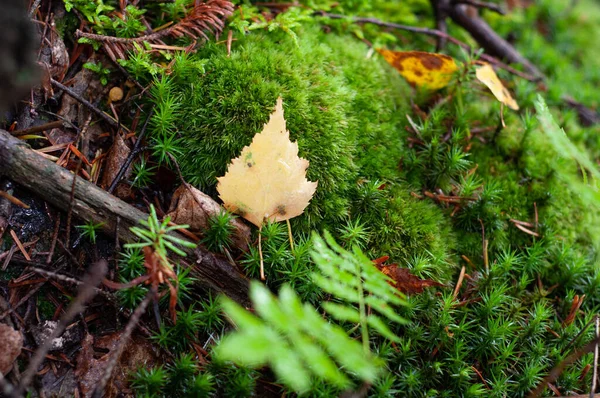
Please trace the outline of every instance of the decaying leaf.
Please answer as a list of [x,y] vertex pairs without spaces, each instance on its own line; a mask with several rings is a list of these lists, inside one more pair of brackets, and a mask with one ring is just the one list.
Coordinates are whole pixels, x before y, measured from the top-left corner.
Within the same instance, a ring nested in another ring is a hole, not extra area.
[[426,88],[432,90],[437,90],[443,88],[450,82],[452,75],[458,68],[453,58],[443,54],[423,52],[419,51],[408,51],[404,52],[381,49],[376,50],[384,57],[386,61],[396,69],[411,85]]
[[309,182],[306,177],[306,170],[309,165],[308,161],[298,157],[298,144],[290,141],[284,116],[281,96],[268,122],[264,127],[262,132],[255,135],[251,144],[243,148],[240,157],[233,159],[225,176],[218,178],[217,190],[227,209],[240,215],[260,228],[266,220],[277,221],[284,221],[302,214],[316,190],[317,182]]
[[484,64],[484,65],[476,69],[476,75],[477,79],[489,88],[498,101],[504,104],[515,111],[519,109],[518,103],[513,98],[508,90],[504,86],[496,74],[492,66],[488,64]]
[[[81,342],[81,349],[77,355],[75,371],[79,387],[80,396],[85,398],[92,397],[97,384],[106,372],[106,367],[112,352],[118,345],[122,336],[122,331],[95,338],[88,333]],[[111,398],[123,396],[123,392],[129,384],[131,374],[140,368],[140,364],[150,367],[160,361],[152,346],[147,340],[134,335],[127,345],[115,366],[115,371],[113,371],[107,384],[103,397]]]
[[383,263],[390,257],[384,256],[373,261],[377,267],[383,273],[392,279],[396,283],[389,283],[401,292],[407,294],[418,294],[423,292],[425,288],[435,286],[441,287],[445,285],[432,280],[422,279],[412,274],[408,268],[399,267],[397,264],[383,265]]
[[[121,168],[126,161],[131,151],[120,134],[116,134],[114,142],[108,153],[100,185],[101,187],[105,188],[109,187],[117,176]],[[125,190],[126,192],[115,193],[115,195],[122,198],[128,196],[128,190]],[[132,166],[129,166],[126,171],[124,176],[127,177],[131,175]]]
[[[218,214],[223,210],[221,206],[209,196],[195,188],[190,186],[188,190],[187,186],[181,185],[175,192],[172,199],[168,215],[174,223],[183,225],[184,224],[188,225],[191,232],[203,235],[209,225],[209,218]],[[230,222],[233,227],[232,241],[233,245],[243,251],[248,250],[248,243],[250,240],[250,228],[238,219],[234,219]]]
[[1,374],[5,375],[10,372],[13,366],[13,363],[21,353],[23,342],[23,338],[20,332],[5,324],[0,324],[0,370]]

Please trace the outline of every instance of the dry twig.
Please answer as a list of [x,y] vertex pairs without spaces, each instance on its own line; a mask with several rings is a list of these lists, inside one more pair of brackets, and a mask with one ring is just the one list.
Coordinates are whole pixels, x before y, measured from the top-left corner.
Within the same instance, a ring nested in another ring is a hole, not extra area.
[[134,43],[140,43],[145,42],[156,45],[164,45],[162,39],[169,37],[175,38],[186,37],[207,40],[209,39],[207,33],[212,35],[218,37],[224,28],[224,20],[233,13],[233,4],[228,0],[209,0],[204,3],[197,3],[184,18],[174,25],[150,34],[133,38],[124,38],[88,33],[78,30],[74,33],[76,38],[86,38],[104,43],[104,49],[111,59],[125,59],[128,51],[133,47]]
[[101,282],[107,271],[107,265],[105,260],[101,260],[91,266],[89,272],[84,278],[84,284],[80,287],[78,295],[61,318],[58,324],[52,331],[48,337],[44,342],[37,350],[30,362],[14,395],[21,396],[23,392],[31,382],[46,354],[51,347],[54,339],[60,336],[64,330],[75,316],[83,311],[85,304],[95,296],[95,289]]

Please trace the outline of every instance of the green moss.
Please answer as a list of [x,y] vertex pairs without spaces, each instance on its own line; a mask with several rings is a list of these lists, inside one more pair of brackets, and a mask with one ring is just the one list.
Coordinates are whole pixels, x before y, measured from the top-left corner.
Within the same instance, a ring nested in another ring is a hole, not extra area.
[[[323,33],[318,27],[304,27],[297,45],[288,35],[257,32],[238,39],[229,57],[223,45],[209,44],[193,56],[179,58],[170,74],[155,87],[154,94],[158,100],[157,112],[152,121],[156,142],[177,138],[176,157],[187,180],[215,196],[216,178],[224,174],[228,164],[261,129],[272,111],[277,97],[283,96],[285,116],[292,140],[298,141],[301,156],[309,160],[308,178],[320,182],[316,194],[304,215],[292,221],[293,229],[298,238],[309,233],[312,229],[338,231],[341,224],[357,219],[376,232],[368,247],[374,256],[389,255],[397,261],[428,251],[435,257],[445,257],[455,242],[446,223],[435,205],[413,198],[399,184],[398,170],[405,150],[403,142],[407,98],[410,94],[407,84],[386,64],[363,44],[349,37]],[[267,243],[267,262],[282,269],[281,265],[269,260],[269,247]],[[192,68],[201,63],[202,70]]]
[[[266,122],[278,96],[283,96],[285,113],[292,139],[298,141],[301,156],[309,159],[308,179],[320,181],[317,193],[304,215],[292,220],[295,248],[291,250],[285,224],[266,224],[261,233],[268,285],[274,289],[288,282],[303,299],[315,303],[328,298],[308,279],[313,266],[309,256],[311,230],[329,229],[346,248],[356,243],[372,258],[389,255],[392,261],[411,268],[414,274],[444,282],[448,287],[411,296],[402,316],[413,321],[394,330],[404,341],[393,348],[382,339],[372,342],[391,371],[370,391],[377,396],[524,396],[566,355],[589,339],[589,331],[570,345],[600,304],[600,275],[596,264],[599,245],[598,210],[569,188],[562,175],[582,181],[578,164],[562,157],[549,145],[533,114],[537,85],[499,73],[521,104],[522,112],[504,111],[507,128],[501,129],[499,104],[468,74],[461,82],[436,96],[415,95],[399,75],[348,30],[378,42],[392,41],[376,27],[359,28],[342,21],[330,22],[330,34],[310,22],[294,29],[297,39],[284,32],[255,31],[236,37],[229,56],[224,44],[208,43],[194,55],[177,56],[169,73],[158,78],[153,88],[156,110],[150,126],[157,161],[169,163],[167,152],[175,156],[187,180],[216,198],[216,180]],[[599,97],[592,83],[598,81],[594,68],[575,68],[591,56],[570,48],[563,60],[559,49],[574,44],[597,48],[583,36],[597,16],[597,6],[586,19],[580,6],[567,16],[571,27],[560,21],[563,2],[542,1],[540,6],[516,11],[510,18],[514,26],[485,13],[500,32],[508,27],[521,33],[519,45],[549,76],[549,102],[556,117],[574,143],[597,159],[600,154],[598,127],[581,127],[575,113],[559,105],[560,95],[577,84],[583,100],[595,105]],[[344,12],[378,16],[389,21],[416,23],[431,16],[424,1],[416,0],[402,4],[413,12],[409,14],[391,13],[387,2],[343,1],[340,6]],[[555,385],[564,393],[586,391],[590,375],[581,378],[581,369],[592,360],[588,356],[568,368]],[[256,245],[241,260],[248,277],[258,277],[259,257]],[[400,47],[431,50],[434,43],[425,37],[407,35]],[[576,294],[587,294],[581,312],[570,325],[565,320]],[[256,379],[240,372],[238,387],[249,395]],[[459,268],[464,265],[468,274],[456,298],[452,295]],[[316,384],[310,396],[338,395],[331,387]],[[547,37],[535,28],[537,22],[553,25],[553,35]],[[463,199],[448,201],[430,199],[439,193]],[[483,240],[489,241],[487,271],[484,265]],[[514,220],[525,222],[534,234],[516,228]],[[414,101],[428,114],[424,119],[410,105]],[[471,40],[453,25],[449,29],[461,39]],[[217,246],[227,240],[219,236],[210,241]],[[408,114],[419,131],[407,123]]]

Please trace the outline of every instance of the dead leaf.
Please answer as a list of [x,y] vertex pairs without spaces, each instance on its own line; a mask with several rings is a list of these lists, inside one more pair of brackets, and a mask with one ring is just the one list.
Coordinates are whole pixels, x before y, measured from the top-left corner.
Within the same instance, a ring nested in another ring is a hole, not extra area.
[[243,148],[240,157],[233,159],[225,176],[218,178],[217,190],[227,209],[240,215],[260,228],[265,220],[276,221],[284,221],[300,215],[308,205],[317,187],[317,182],[309,182],[306,177],[306,170],[309,165],[308,161],[298,157],[298,144],[290,141],[285,121],[281,97],[278,97],[275,110],[261,132],[255,135],[251,144]]
[[381,262],[375,262],[376,266],[387,276],[391,278],[396,283],[389,283],[401,292],[407,294],[419,294],[423,292],[425,288],[435,286],[440,287],[445,285],[432,280],[422,279],[412,274],[408,268],[399,267],[397,264],[381,265]]
[[[203,235],[209,225],[209,218],[222,212],[223,208],[213,199],[199,190],[193,187],[186,188],[183,184],[175,192],[173,196],[168,215],[175,224],[188,224],[191,232]],[[236,218],[231,221],[231,224],[234,228],[232,238],[233,245],[243,251],[247,251],[250,238],[250,228],[240,220]]]
[[[111,352],[117,347],[122,336],[122,332],[116,332],[95,339],[88,333],[82,342],[82,348],[77,357],[77,362],[75,370],[75,375],[78,381],[81,397],[91,397],[97,384],[104,375]],[[133,336],[126,346],[114,369],[108,382],[103,396],[110,398],[122,396],[130,382],[130,375],[141,367],[152,367],[159,359],[150,343],[138,336]]]
[[385,49],[376,50],[384,57],[386,61],[396,69],[411,85],[426,88],[430,90],[437,90],[447,86],[451,79],[453,74],[458,68],[453,58],[443,54],[423,52],[419,51],[393,51]]
[[21,352],[23,342],[23,338],[20,332],[5,324],[0,324],[0,372],[3,376],[9,373],[12,368],[14,362]]
[[513,98],[508,90],[504,86],[496,74],[492,66],[488,64],[484,64],[484,65],[476,69],[476,76],[478,80],[488,87],[497,100],[514,110],[519,110],[519,107],[517,103]]
[[[100,185],[104,189],[108,188],[112,183],[123,165],[126,161],[131,151],[120,134],[115,134],[115,140],[108,152]],[[125,178],[131,175],[131,165],[125,172],[124,176]],[[118,197],[117,193],[114,194]]]

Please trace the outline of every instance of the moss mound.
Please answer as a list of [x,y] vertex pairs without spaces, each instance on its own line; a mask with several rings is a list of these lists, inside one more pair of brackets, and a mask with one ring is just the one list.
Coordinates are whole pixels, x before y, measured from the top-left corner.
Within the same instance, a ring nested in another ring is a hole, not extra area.
[[[312,229],[330,229],[347,240],[371,248],[375,256],[386,254],[398,259],[407,258],[427,251],[438,257],[445,257],[453,244],[453,238],[438,208],[433,204],[415,199],[396,183],[400,180],[397,172],[405,150],[403,142],[406,110],[410,87],[377,56],[370,56],[365,44],[336,35],[323,33],[319,27],[306,27],[298,43],[286,34],[257,33],[246,36],[236,43],[230,57],[223,45],[209,44],[193,56],[178,58],[171,75],[159,82],[153,91],[158,100],[157,112],[153,119],[154,136],[179,137],[178,160],[186,179],[215,196],[216,177],[223,175],[230,160],[239,154],[266,122],[279,94],[284,98],[284,110],[292,140],[298,141],[301,156],[309,160],[308,178],[320,182],[316,195],[303,216],[293,220],[293,229],[298,236],[304,236]],[[204,69],[201,74],[194,65]]]
[[[217,178],[266,122],[278,96],[282,96],[291,139],[298,141],[301,156],[309,160],[308,178],[319,181],[318,192],[304,215],[292,220],[297,248],[291,251],[285,224],[268,224],[262,230],[267,279],[271,288],[289,282],[303,298],[316,303],[322,294],[310,283],[309,231],[328,229],[346,246],[361,245],[372,258],[389,255],[392,261],[411,268],[414,274],[446,283],[449,287],[412,296],[402,314],[413,322],[394,330],[404,341],[395,347],[382,340],[374,341],[380,356],[387,360],[389,373],[371,391],[378,396],[524,396],[544,378],[551,368],[588,339],[590,332],[579,334],[597,310],[600,296],[600,274],[597,268],[598,210],[570,188],[563,176],[580,180],[578,165],[552,148],[531,112],[537,86],[520,80],[513,88],[524,112],[505,112],[506,128],[501,130],[498,104],[484,94],[468,72],[460,83],[434,99],[416,96],[395,72],[361,42],[343,33],[344,27],[336,24],[337,33],[328,33],[310,23],[297,30],[298,41],[282,32],[253,32],[235,40],[230,57],[222,44],[208,44],[193,55],[177,57],[170,73],[157,81],[153,90],[157,108],[151,124],[157,152],[166,149],[175,154],[186,179],[214,197]],[[573,141],[594,155],[600,147],[593,129],[582,127],[568,110],[558,117]],[[582,371],[593,360],[588,354],[567,369],[555,385],[562,392],[584,392],[590,376]],[[259,257],[255,247],[242,259],[249,277],[258,277]],[[587,294],[580,314],[566,322],[576,295]],[[465,265],[467,275],[459,295],[452,294],[459,267]],[[316,382],[313,396],[337,396],[341,392]],[[531,14],[522,26],[533,25],[538,16]],[[532,234],[517,228],[515,221],[524,223]],[[414,102],[427,111],[426,115],[409,105]],[[408,125],[407,113],[416,124]]]

